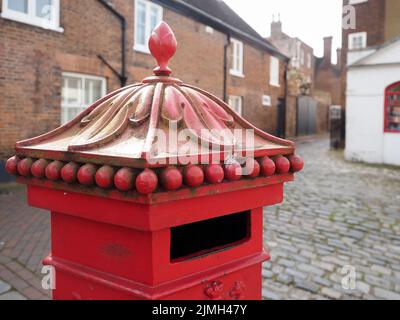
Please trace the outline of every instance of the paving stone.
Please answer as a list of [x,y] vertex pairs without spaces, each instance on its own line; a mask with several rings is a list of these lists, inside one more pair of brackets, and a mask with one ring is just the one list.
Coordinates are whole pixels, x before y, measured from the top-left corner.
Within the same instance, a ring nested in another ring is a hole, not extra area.
[[278,294],[274,293],[267,289],[263,289],[262,291],[262,295],[263,299],[270,300],[280,300],[281,298]]
[[366,283],[361,281],[357,281],[356,284],[356,288],[360,291],[365,294],[369,294],[370,292],[370,285],[369,285]]
[[286,285],[290,285],[293,281],[294,280],[293,276],[291,276],[287,274],[282,273],[278,275],[277,280],[277,281]]
[[316,284],[312,282],[299,279],[295,279],[295,286],[300,289],[311,292],[312,293],[317,293],[320,287]]
[[323,289],[322,287],[321,293],[329,298],[331,298],[337,300],[341,298],[342,297],[342,293],[332,289],[325,287]]
[[27,300],[24,296],[19,293],[15,291],[11,291],[4,294],[0,295],[0,300]]
[[0,295],[10,290],[11,288],[11,286],[7,283],[3,282],[5,281],[0,280]]
[[316,283],[326,287],[330,287],[332,286],[332,282],[326,278],[320,277],[315,277],[314,276],[313,281]]
[[286,273],[296,278],[305,279],[307,278],[307,273],[299,271],[295,269],[287,268],[286,271]]
[[312,265],[324,270],[331,272],[333,272],[335,269],[335,265],[331,263],[321,262],[323,261],[312,260],[311,263]]
[[264,269],[262,269],[262,277],[265,278],[272,278],[274,274],[274,273],[268,270]]
[[284,259],[280,258],[282,259],[279,259],[279,264],[285,267],[291,268],[295,266],[296,264],[295,262],[290,260]]
[[366,275],[365,278],[365,282],[373,286],[379,286],[390,290],[391,288],[391,283],[389,280],[379,277],[371,275]]
[[398,293],[381,288],[375,288],[374,290],[374,294],[379,298],[385,299],[388,300],[400,300],[400,293]]
[[389,269],[381,266],[379,265],[372,265],[371,268],[371,270],[375,271],[381,274],[387,275],[391,275],[392,274],[392,270]]
[[325,274],[325,271],[314,266],[306,264],[301,264],[297,266],[298,268],[299,269],[305,272],[310,273],[314,275],[321,276]]

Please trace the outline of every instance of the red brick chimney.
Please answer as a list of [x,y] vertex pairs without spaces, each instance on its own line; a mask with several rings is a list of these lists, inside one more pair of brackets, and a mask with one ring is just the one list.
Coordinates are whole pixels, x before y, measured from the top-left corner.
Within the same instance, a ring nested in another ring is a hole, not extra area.
[[331,64],[332,56],[332,43],[333,37],[331,36],[329,37],[325,37],[324,40],[324,58],[323,56],[324,63],[328,63]]

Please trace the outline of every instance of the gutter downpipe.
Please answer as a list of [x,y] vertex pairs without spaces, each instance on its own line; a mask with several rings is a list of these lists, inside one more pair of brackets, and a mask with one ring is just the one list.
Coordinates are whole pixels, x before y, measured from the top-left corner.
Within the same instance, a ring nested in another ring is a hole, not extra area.
[[223,90],[223,97],[225,102],[227,103],[228,101],[227,90],[228,64],[228,52],[231,42],[231,36],[228,32],[227,34],[227,41],[225,45],[224,46],[224,67]]
[[98,0],[98,2],[106,8],[110,12],[116,17],[120,20],[121,26],[121,73],[119,73],[100,55],[98,55],[98,58],[111,69],[114,74],[119,78],[121,88],[125,86],[127,81],[126,70],[126,20],[124,16],[117,11],[105,0]]

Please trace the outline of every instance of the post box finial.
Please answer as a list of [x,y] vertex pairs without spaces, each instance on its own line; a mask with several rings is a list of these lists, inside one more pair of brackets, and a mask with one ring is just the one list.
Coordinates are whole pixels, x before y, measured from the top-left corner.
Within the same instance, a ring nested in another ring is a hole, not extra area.
[[156,76],[169,76],[172,72],[168,65],[169,61],[175,53],[177,48],[177,42],[174,34],[172,30],[166,22],[162,21],[153,31],[151,36],[149,40],[149,48],[152,55],[157,60],[158,66],[153,70]]

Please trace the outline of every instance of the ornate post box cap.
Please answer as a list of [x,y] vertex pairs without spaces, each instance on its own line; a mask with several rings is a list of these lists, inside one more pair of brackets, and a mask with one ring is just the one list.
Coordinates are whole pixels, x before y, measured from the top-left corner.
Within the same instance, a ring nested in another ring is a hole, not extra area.
[[[76,190],[78,183],[88,194],[100,189],[129,193],[129,198],[138,201],[151,201],[144,196],[161,192],[176,193],[177,199],[182,189],[205,188],[204,193],[219,184],[230,184],[228,188],[251,188],[277,179],[281,182],[293,180],[293,172],[302,170],[303,162],[300,157],[294,155],[294,143],[268,134],[255,127],[236,113],[225,102],[205,91],[187,84],[170,76],[171,70],[167,65],[177,48],[177,42],[171,28],[163,21],[154,30],[149,41],[150,51],[159,64],[154,70],[154,75],[138,83],[117,90],[100,99],[68,123],[50,132],[34,138],[18,142],[16,146],[16,156],[7,161],[6,168],[11,174],[18,175],[20,182],[38,184],[51,183],[51,187]],[[186,196],[197,196],[192,192],[185,192]],[[251,167],[250,172],[245,173],[244,167]]]

